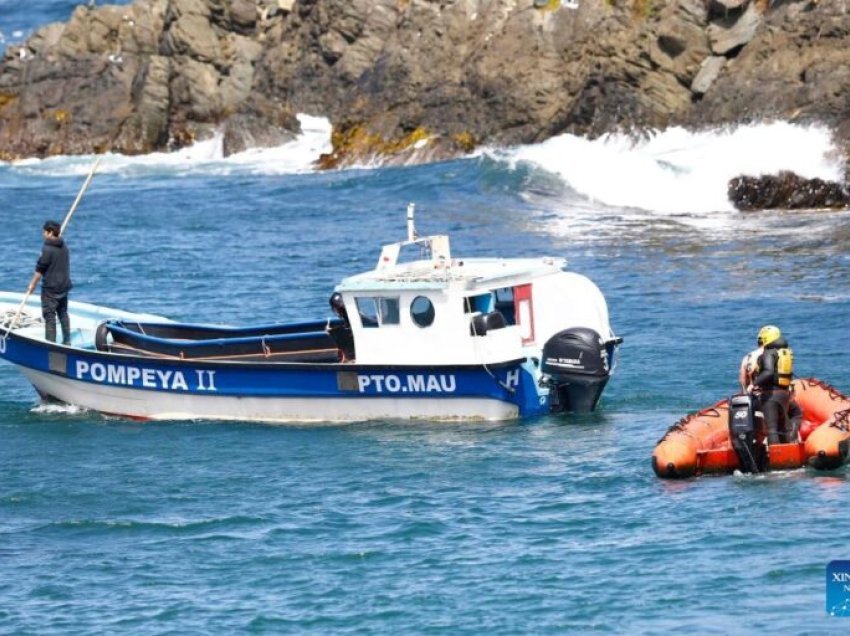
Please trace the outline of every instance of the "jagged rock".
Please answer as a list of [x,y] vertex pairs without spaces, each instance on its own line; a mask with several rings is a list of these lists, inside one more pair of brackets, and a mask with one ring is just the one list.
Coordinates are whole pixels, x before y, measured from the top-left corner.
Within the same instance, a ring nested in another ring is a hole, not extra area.
[[36,31],[27,43],[27,48],[32,54],[37,55],[42,52],[48,52],[55,49],[66,29],[65,25],[61,23],[52,23],[41,28]]
[[111,150],[128,154],[141,154],[165,147],[169,138],[169,79],[172,67],[170,58],[162,56],[151,56],[135,78],[134,93],[135,111],[121,123],[119,131],[111,146]]
[[[6,50],[0,72],[0,158],[114,151],[133,154],[180,147],[225,128],[226,148],[243,149],[253,143],[266,144],[289,139],[300,127],[288,102],[282,98],[269,113],[248,107],[254,80],[254,65],[264,50],[263,44],[239,32],[249,30],[252,18],[256,20],[256,5],[248,0],[144,0],[129,6],[77,7],[68,23],[44,26],[19,50]],[[237,118],[227,127],[229,117]]]
[[[329,116],[339,139],[353,141],[346,131],[361,130],[362,139],[381,143],[339,143],[325,165],[345,165],[363,160],[426,161],[468,151],[471,143],[508,144],[536,142],[564,132],[593,136],[616,130],[710,125],[779,117],[832,124],[840,141],[850,139],[850,107],[844,87],[850,84],[850,15],[836,4],[803,0],[677,0],[673,2],[580,2],[577,8],[550,0],[535,11],[535,0],[137,0],[132,5],[77,7],[66,25],[45,25],[25,45],[8,47],[0,65],[0,158],[113,149],[131,153],[174,148],[223,130],[226,153],[287,138],[298,129],[294,111]],[[427,137],[405,146],[417,130],[427,130]]]
[[724,67],[727,61],[725,57],[721,56],[710,56],[703,61],[698,72],[691,85],[691,91],[695,94],[701,96],[707,92]]
[[232,60],[228,72],[219,79],[219,88],[222,110],[234,112],[250,97],[254,78],[254,65],[262,52],[262,46],[254,40],[241,35],[231,34],[226,40],[225,45],[231,52],[230,59]]
[[679,82],[686,86],[691,83],[703,60],[711,54],[705,27],[707,15],[704,3],[700,0],[688,0],[664,9],[664,20],[659,24],[655,41],[650,47],[649,52],[651,59],[661,67],[670,70]]
[[258,13],[258,9],[255,2],[251,0],[231,0],[229,7],[230,17],[234,26],[239,32],[247,34],[252,33],[257,23]]
[[731,13],[737,11],[742,11],[746,6],[750,4],[750,0],[708,0],[707,4],[708,6],[709,15],[713,17],[723,16],[727,16]]
[[251,148],[275,147],[294,139],[293,130],[298,130],[299,124],[291,111],[280,104],[258,96],[252,96],[242,105],[241,110],[228,118],[224,126],[223,152],[226,156],[244,151]]
[[850,14],[834,3],[790,2],[779,5],[765,13],[763,26],[713,83],[708,91],[681,120],[683,125],[698,126],[723,125],[730,122],[769,121],[778,119],[831,126],[834,131],[834,139],[838,147],[846,153],[850,134],[850,107],[844,87],[850,79]]
[[838,183],[825,181],[819,178],[807,179],[788,171],[784,171],[776,175],[742,176],[731,179],[728,186],[728,196],[737,209],[744,211],[750,211],[770,209],[797,209],[842,208],[850,206],[850,194],[844,186]]
[[171,100],[181,112],[185,112],[188,119],[204,122],[211,121],[216,113],[221,112],[222,103],[219,87],[220,76],[214,65],[190,58],[178,58],[173,62],[178,66],[175,76],[170,85],[170,92]]
[[169,19],[170,20],[192,15],[201,16],[207,18],[211,17],[211,10],[210,3],[206,0],[171,0],[168,5]]
[[163,42],[164,52],[170,55],[185,55],[202,62],[213,63],[219,61],[222,52],[218,36],[207,16],[194,13],[187,13],[177,18],[171,25]]
[[744,46],[752,40],[762,22],[762,10],[756,2],[751,2],[741,15],[732,14],[718,18],[711,23],[707,29],[712,51],[717,55],[725,55],[737,48]]

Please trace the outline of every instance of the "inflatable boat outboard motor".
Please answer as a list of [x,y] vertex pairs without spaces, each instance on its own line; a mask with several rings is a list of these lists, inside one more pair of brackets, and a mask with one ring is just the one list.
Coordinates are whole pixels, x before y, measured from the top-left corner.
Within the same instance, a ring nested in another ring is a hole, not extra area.
[[544,375],[542,383],[550,389],[550,413],[572,412],[589,412],[593,410],[610,376],[609,346],[594,329],[578,327],[560,331],[548,340],[543,347],[541,369]]
[[729,400],[729,428],[730,442],[738,457],[743,472],[752,473],[764,472],[767,467],[767,451],[758,433],[756,419],[754,398],[749,395],[743,394],[732,396]]

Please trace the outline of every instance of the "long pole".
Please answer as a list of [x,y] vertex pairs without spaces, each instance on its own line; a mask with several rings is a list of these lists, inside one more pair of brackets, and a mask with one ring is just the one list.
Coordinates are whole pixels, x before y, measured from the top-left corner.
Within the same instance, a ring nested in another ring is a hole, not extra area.
[[[61,226],[59,235],[62,236],[70,221],[79,203],[91,182],[102,157],[98,156],[80,190],[78,193]],[[5,338],[16,324],[31,293],[28,288],[13,318],[8,325],[3,338]]]
[[90,184],[102,158],[102,156],[98,156],[90,171],[73,204],[66,216],[60,228],[60,237],[61,237],[70,221],[80,201]]

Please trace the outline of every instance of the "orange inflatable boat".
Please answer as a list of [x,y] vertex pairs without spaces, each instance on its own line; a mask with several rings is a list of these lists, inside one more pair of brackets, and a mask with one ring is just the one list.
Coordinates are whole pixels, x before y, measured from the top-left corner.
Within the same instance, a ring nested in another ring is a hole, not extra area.
[[[850,449],[850,399],[829,385],[816,379],[808,378],[793,381],[793,396],[803,413],[798,440],[790,443],[772,444],[766,448],[766,454],[760,464],[764,470],[792,469],[807,466],[820,470],[831,470],[839,467],[847,460]],[[734,443],[730,431],[730,401],[724,400],[713,406],[687,416],[670,428],[656,446],[652,456],[652,465],[657,476],[663,478],[683,478],[712,473],[730,473],[736,470],[751,472],[739,459],[740,445]],[[754,447],[765,453],[765,447],[758,441]],[[747,464],[749,451],[742,456]]]

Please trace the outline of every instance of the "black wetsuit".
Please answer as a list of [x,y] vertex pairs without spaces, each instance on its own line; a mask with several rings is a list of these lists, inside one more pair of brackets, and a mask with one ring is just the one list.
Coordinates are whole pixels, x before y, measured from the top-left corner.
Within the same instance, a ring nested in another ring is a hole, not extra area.
[[764,417],[769,444],[796,441],[797,433],[801,417],[801,410],[791,398],[790,387],[779,386],[779,375],[777,367],[778,349],[788,348],[788,343],[784,338],[780,338],[765,346],[763,354],[758,358],[759,373],[752,378],[752,383],[756,388],[759,404]]
[[355,357],[355,352],[353,335],[348,316],[342,297],[337,291],[330,298],[330,306],[343,322],[340,324],[331,325],[328,330],[331,337],[335,342],[339,350],[339,355],[340,361],[352,361]]
[[62,238],[50,238],[44,241],[42,252],[34,269],[42,275],[42,290],[41,294],[42,308],[42,313],[45,323],[45,336],[48,341],[55,341],[57,333],[56,326],[57,315],[62,328],[63,340],[65,344],[70,344],[70,323],[68,313],[68,294],[72,286],[70,275],[70,262],[69,251]]

